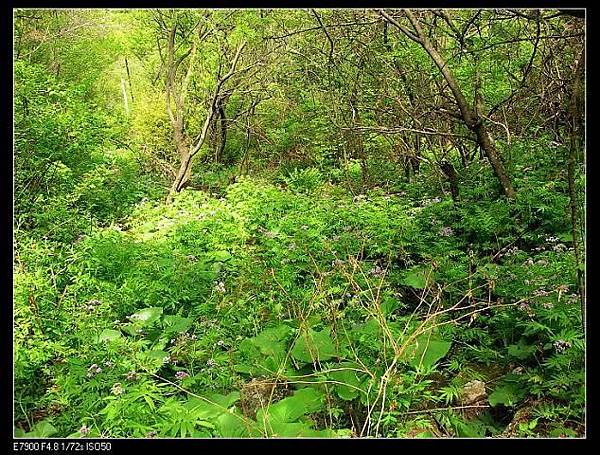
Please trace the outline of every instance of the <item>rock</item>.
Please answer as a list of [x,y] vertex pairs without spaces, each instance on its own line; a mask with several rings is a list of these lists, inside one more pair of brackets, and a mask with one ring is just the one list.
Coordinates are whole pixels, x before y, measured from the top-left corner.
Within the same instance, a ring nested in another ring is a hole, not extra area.
[[462,403],[465,405],[471,405],[475,403],[479,402],[487,397],[484,381],[474,380],[468,383],[463,387],[462,396]]

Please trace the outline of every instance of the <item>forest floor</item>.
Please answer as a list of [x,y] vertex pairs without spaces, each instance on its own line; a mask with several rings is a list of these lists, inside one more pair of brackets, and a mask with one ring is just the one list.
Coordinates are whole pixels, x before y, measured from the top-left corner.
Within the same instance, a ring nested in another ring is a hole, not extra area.
[[[21,243],[15,285],[15,298],[29,303],[16,309],[16,368],[35,369],[35,381],[17,383],[17,433],[120,437],[369,436],[400,437],[579,436],[583,432],[581,400],[583,340],[578,322],[579,304],[573,283],[565,280],[574,265],[563,220],[550,218],[525,231],[513,217],[526,227],[530,200],[514,206],[493,198],[459,203],[417,181],[395,191],[374,188],[353,197],[345,185],[314,179],[314,169],[283,179],[248,177],[208,191],[185,190],[168,206],[160,199],[141,200],[123,220],[78,236],[72,243],[50,248],[48,241]],[[564,230],[550,235],[554,223]]]

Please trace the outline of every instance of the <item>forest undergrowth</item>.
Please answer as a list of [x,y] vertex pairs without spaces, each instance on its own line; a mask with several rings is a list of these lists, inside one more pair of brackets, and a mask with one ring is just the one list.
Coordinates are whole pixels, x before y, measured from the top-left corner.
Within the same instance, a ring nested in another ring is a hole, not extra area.
[[[224,153],[231,158],[199,164],[181,191],[169,192],[172,175],[164,170],[168,155],[149,157],[147,150],[170,142],[167,115],[149,101],[133,115],[103,105],[96,80],[62,81],[43,64],[16,60],[15,65],[14,370],[14,433],[26,437],[184,438],[189,437],[582,437],[585,433],[585,335],[578,276],[585,271],[574,249],[584,230],[573,230],[571,189],[580,195],[576,209],[583,214],[585,179],[584,166],[569,167],[569,147],[546,130],[496,140],[517,196],[507,198],[487,158],[479,152],[466,161],[457,153],[443,158],[459,171],[454,181],[441,172],[434,147],[424,146],[419,172],[407,172],[407,162],[377,138],[369,143],[367,157],[335,155],[316,146],[316,158],[298,154],[288,142],[302,134],[302,118],[270,130],[273,154],[249,157],[243,132],[233,132]],[[316,129],[317,141],[329,133]]]

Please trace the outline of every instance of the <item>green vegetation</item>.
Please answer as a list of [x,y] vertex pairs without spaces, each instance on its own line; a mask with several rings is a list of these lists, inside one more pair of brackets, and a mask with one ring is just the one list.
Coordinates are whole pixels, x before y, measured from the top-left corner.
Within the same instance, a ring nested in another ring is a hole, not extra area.
[[583,140],[584,21],[576,11],[503,10],[393,11],[359,10],[15,10],[14,79],[14,434],[18,437],[327,437],[429,438],[434,437],[582,437],[585,433],[585,176]]

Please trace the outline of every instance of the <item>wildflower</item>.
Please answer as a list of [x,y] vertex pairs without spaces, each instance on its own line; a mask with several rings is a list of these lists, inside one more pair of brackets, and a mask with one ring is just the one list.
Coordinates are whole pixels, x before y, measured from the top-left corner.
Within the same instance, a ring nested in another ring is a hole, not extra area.
[[345,262],[339,259],[334,259],[336,260],[332,261],[332,267],[342,266],[344,263]]
[[120,395],[123,391],[121,383],[116,383],[112,386],[111,391],[114,395]]
[[536,265],[548,265],[548,261],[543,259],[536,261]]
[[107,367],[112,367],[113,365],[112,361],[108,360],[104,362],[104,365]]
[[307,225],[302,225],[301,228],[302,230],[306,230],[310,227]]
[[91,377],[101,372],[103,370],[96,364],[92,364],[88,369],[87,377]]
[[207,362],[207,366],[210,367],[216,366],[217,364],[213,359],[209,359]]
[[175,378],[179,380],[184,379],[190,376],[189,375],[187,372],[183,371],[179,371],[175,374]]
[[138,376],[136,372],[132,370],[133,371],[129,371],[126,375],[126,378],[127,380],[132,381],[136,380]]
[[383,275],[384,271],[381,267],[377,265],[368,272],[370,274],[377,277]]
[[85,424],[79,429],[80,435],[81,437],[85,437],[90,431],[89,426],[88,428]]
[[217,343],[218,346],[222,347],[226,347],[226,343],[222,340],[219,340]]
[[291,242],[288,246],[288,250],[292,251],[292,250],[296,249],[296,244],[292,242],[292,244]]
[[548,292],[542,289],[537,289],[539,290],[534,291],[533,295],[537,297],[544,296],[548,295]]
[[567,250],[567,248],[564,244],[560,243],[558,244],[556,244],[553,248],[554,251],[559,253]]
[[547,309],[551,309],[553,308],[553,304],[551,302],[547,302],[543,304],[543,307]]
[[533,259],[531,257],[527,259],[524,264],[525,265],[530,266],[528,265],[533,265],[534,263]]
[[146,434],[147,439],[148,438],[154,438],[157,434],[157,432],[155,431],[151,431]]
[[215,290],[220,293],[225,293],[226,291],[226,289],[224,283],[221,281],[215,286]]
[[561,353],[565,351],[573,345],[569,342],[564,340],[558,340],[553,343],[553,344],[555,348],[558,353]]
[[92,305],[100,305],[102,302],[98,300],[94,299],[91,300],[87,302],[89,303],[87,304]]
[[439,234],[442,236],[449,237],[447,236],[452,236],[454,233],[451,227],[444,227],[440,230]]
[[189,255],[187,256],[186,256],[189,261],[193,262],[197,261],[197,257],[193,255]]

